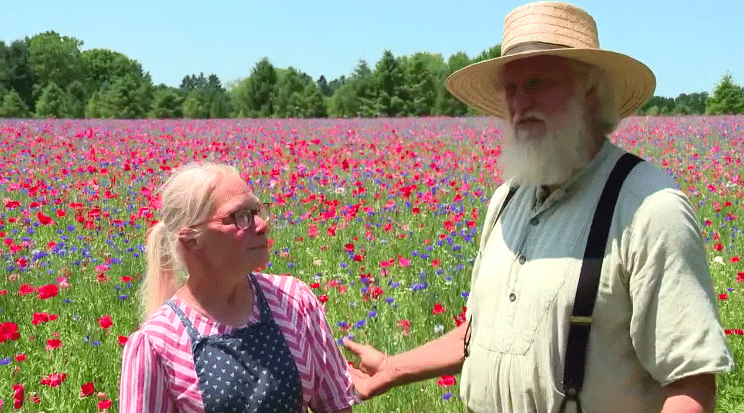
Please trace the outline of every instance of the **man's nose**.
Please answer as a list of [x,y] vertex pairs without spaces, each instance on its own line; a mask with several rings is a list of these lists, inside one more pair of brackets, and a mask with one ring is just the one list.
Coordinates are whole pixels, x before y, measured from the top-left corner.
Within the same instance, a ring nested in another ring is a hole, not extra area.
[[517,87],[513,94],[511,98],[511,104],[514,114],[520,114],[530,109],[534,104],[534,94],[528,92],[522,87]]

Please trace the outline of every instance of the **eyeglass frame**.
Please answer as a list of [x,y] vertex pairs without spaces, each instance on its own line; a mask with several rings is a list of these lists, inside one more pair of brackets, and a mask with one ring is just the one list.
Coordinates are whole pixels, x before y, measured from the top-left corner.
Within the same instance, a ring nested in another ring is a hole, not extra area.
[[[270,210],[271,204],[266,202],[262,202],[257,209],[242,208],[227,215],[220,217],[209,219],[199,223],[190,225],[189,228],[193,228],[210,222],[221,221],[227,218],[231,218],[233,224],[237,229],[244,230],[251,228],[255,225],[255,217],[258,216],[267,221],[270,214]],[[250,222],[245,228],[241,228],[238,224],[236,217],[237,214],[242,212],[246,211],[250,212]],[[265,209],[266,214],[265,218],[260,215],[262,209]]]

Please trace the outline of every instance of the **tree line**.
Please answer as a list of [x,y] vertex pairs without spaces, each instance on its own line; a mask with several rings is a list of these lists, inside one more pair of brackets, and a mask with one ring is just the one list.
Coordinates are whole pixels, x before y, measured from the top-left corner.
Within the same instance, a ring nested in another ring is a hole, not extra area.
[[[275,68],[266,57],[255,64],[248,76],[225,86],[216,75],[192,74],[184,77],[179,87],[153,84],[150,74],[144,70],[139,62],[120,53],[106,49],[80,50],[83,41],[49,31],[7,43],[0,41],[0,117],[13,118],[232,118],[236,117],[271,118],[467,116],[481,114],[456,100],[444,87],[445,79],[452,73],[472,63],[500,56],[500,45],[496,45],[471,59],[462,51],[445,60],[441,54],[422,52],[409,56],[395,56],[387,49],[373,68],[361,59],[351,74],[329,81],[323,76],[316,80],[296,68]],[[674,99],[654,96],[638,113],[651,115],[699,113],[744,113],[744,89],[734,83],[728,72],[712,95],[705,93],[683,94]]]

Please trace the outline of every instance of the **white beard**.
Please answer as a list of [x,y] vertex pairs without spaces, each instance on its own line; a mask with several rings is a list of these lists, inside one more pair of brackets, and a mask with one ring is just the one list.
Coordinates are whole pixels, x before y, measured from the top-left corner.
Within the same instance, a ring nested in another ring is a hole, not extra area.
[[[594,144],[585,122],[585,112],[576,99],[572,99],[565,111],[553,119],[548,119],[539,112],[526,112],[512,123],[505,123],[503,130],[503,138],[501,152],[498,162],[502,167],[505,178],[510,179],[516,185],[559,185],[567,181],[572,175],[586,166],[592,158],[594,150]],[[544,128],[515,127],[518,121],[530,117],[542,120]]]

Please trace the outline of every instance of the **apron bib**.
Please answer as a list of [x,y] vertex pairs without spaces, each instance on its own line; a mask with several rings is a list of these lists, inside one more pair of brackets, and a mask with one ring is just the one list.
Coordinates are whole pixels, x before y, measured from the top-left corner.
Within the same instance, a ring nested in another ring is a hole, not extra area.
[[250,274],[262,320],[256,324],[238,329],[226,334],[207,336],[200,336],[183,312],[169,300],[168,304],[176,313],[187,330],[192,343],[191,347],[204,405],[205,413],[223,413],[234,412],[239,413],[300,412],[302,407],[302,388],[297,368],[283,335],[274,320],[264,296],[253,275]]

